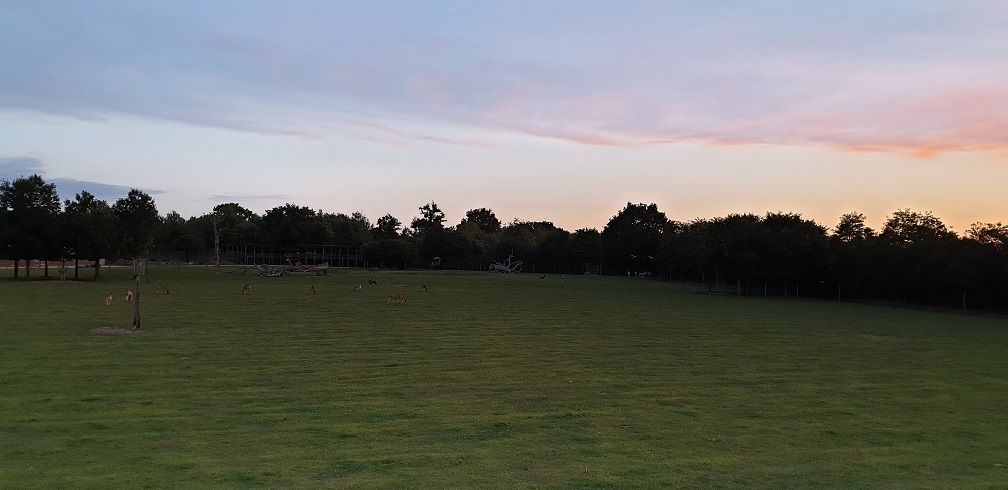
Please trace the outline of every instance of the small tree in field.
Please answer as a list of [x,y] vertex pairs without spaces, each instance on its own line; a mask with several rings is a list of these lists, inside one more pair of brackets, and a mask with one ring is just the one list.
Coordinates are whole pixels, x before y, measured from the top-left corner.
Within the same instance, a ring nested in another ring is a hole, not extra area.
[[[155,236],[160,220],[154,201],[148,194],[136,189],[131,189],[126,198],[119,199],[113,206],[113,211],[117,220],[118,234],[123,253],[134,258],[135,264],[144,262],[153,244]],[[141,288],[140,273],[135,273],[136,290],[134,295],[135,313],[133,324],[134,328],[140,328],[140,294]]]

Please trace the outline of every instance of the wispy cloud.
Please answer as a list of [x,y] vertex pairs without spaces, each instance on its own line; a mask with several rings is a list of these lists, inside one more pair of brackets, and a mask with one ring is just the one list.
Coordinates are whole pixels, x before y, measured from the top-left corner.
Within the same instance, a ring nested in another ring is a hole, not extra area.
[[289,201],[294,199],[294,196],[283,194],[216,194],[208,196],[211,201],[230,202],[237,202],[239,203],[249,201]]
[[[0,77],[0,108],[36,110],[92,119],[111,114],[131,114],[259,134],[319,138],[335,133],[402,148],[414,141],[489,149],[493,144],[428,128],[439,125],[504,131],[597,146],[637,146],[696,141],[718,144],[775,144],[825,146],[854,151],[900,152],[923,156],[952,151],[1008,149],[1008,57],[1008,20],[997,3],[899,2],[869,5],[786,2],[760,9],[723,5],[640,4],[618,8],[592,1],[515,4],[419,5],[393,1],[390,6],[338,6],[310,1],[282,7],[265,5],[253,10],[221,1],[197,10],[186,4],[100,3],[88,6],[38,2],[0,4],[0,65],[16,68],[17,76]],[[405,127],[382,115],[400,116],[413,122]]]
[[[41,160],[31,157],[0,157],[0,180],[11,180],[34,174],[38,174],[46,178],[48,182],[55,184],[57,191],[61,198],[67,199],[71,198],[82,191],[86,191],[103,200],[112,201],[126,196],[132,188],[130,186],[56,177],[52,178],[46,177],[46,167]],[[153,195],[158,195],[164,192],[156,189],[141,189],[147,193]]]
[[44,174],[44,169],[40,160],[30,157],[0,157],[0,180],[9,180],[24,176],[28,176],[34,174]]

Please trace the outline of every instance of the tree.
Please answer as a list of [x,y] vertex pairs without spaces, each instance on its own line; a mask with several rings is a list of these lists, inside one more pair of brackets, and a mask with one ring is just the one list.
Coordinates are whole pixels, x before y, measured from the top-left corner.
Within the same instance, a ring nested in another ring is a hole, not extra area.
[[377,220],[376,227],[372,230],[372,234],[375,239],[382,240],[393,240],[399,238],[399,232],[402,222],[390,214],[386,214]]
[[731,214],[726,217],[710,220],[709,239],[708,245],[712,247],[707,262],[716,276],[726,279],[752,279],[759,276],[765,276],[765,265],[767,261],[767,230],[764,221],[757,215],[747,214]]
[[203,242],[197,235],[193,227],[179,213],[172,211],[163,218],[158,239],[158,245],[160,249],[171,252],[179,253],[183,254],[183,260],[188,263],[193,253],[198,251],[203,247]]
[[[144,192],[137,189],[131,189],[126,197],[117,200],[112,209],[117,221],[119,232],[119,241],[122,252],[128,256],[133,257],[135,266],[138,259],[146,259],[153,245],[161,220],[152,197]],[[141,280],[139,274],[135,274],[134,309],[133,328],[140,329],[140,314]]]
[[602,262],[602,245],[600,233],[595,229],[584,228],[576,230],[571,236],[570,251],[572,260],[578,264],[587,264],[591,263],[596,264]]
[[448,238],[444,228],[445,216],[436,203],[431,202],[420,207],[421,216],[413,219],[411,225],[410,234],[419,247],[421,256],[428,259],[442,255],[448,244]]
[[866,218],[862,213],[852,212],[842,215],[833,235],[835,239],[843,243],[849,243],[863,241],[874,237],[876,232],[866,225]]
[[830,239],[835,259],[834,277],[840,290],[837,294],[858,295],[869,294],[880,282],[878,276],[878,268],[874,266],[878,259],[877,234],[865,224],[866,220],[865,215],[855,212],[843,214]]
[[464,225],[468,223],[472,223],[479,227],[484,233],[495,233],[501,229],[501,222],[491,210],[486,208],[478,208],[467,211],[460,224]]
[[317,213],[309,208],[288,203],[282,206],[268,210],[262,219],[263,232],[268,243],[282,247],[290,247],[302,244],[317,244],[327,242],[327,229]]
[[992,246],[1001,250],[1008,250],[1008,226],[999,223],[973,223],[967,233],[968,238],[976,241],[981,244]]
[[418,208],[422,215],[413,219],[411,226],[415,234],[422,234],[426,232],[438,229],[442,229],[445,218],[445,214],[440,209],[436,203],[433,201]]
[[650,270],[653,266],[661,244],[663,233],[670,222],[665,214],[657,209],[656,204],[633,204],[628,202],[625,208],[613,216],[601,232],[601,236],[606,262],[616,267],[631,269],[639,271]]
[[948,229],[941,220],[933,215],[930,211],[922,213],[906,209],[898,210],[887,220],[880,236],[887,242],[895,245],[906,246],[924,242],[954,238],[955,234]]
[[152,249],[158,226],[162,223],[152,197],[146,193],[137,189],[131,189],[126,197],[117,200],[112,209],[117,221],[119,243],[121,251],[124,255],[135,258],[146,257]]
[[414,245],[404,238],[397,239],[381,239],[370,242],[366,244],[362,248],[362,255],[367,259],[370,264],[377,265],[383,267],[405,267],[407,263],[417,258],[418,251]]
[[342,213],[334,214],[322,214],[322,219],[327,227],[327,235],[331,242],[355,247],[359,247],[365,243],[371,241],[371,222],[360,212],[355,212],[348,216]]
[[796,281],[796,294],[798,285],[803,281],[808,285],[824,283],[832,262],[831,252],[825,228],[814,221],[805,219],[796,213],[768,213],[763,219],[763,225],[766,231],[767,251],[764,261],[767,275],[783,279]]
[[213,207],[213,214],[217,219],[218,231],[221,243],[227,244],[250,243],[258,242],[263,238],[259,225],[260,217],[250,210],[236,203],[224,203]]
[[882,250],[877,265],[895,286],[891,291],[903,299],[929,302],[957,296],[956,290],[961,288],[960,284],[953,285],[954,281],[948,280],[960,275],[951,258],[959,256],[957,248],[960,244],[957,236],[938,218],[928,212],[921,213],[905,209],[896,211],[887,221],[879,237]]
[[997,304],[1008,305],[1008,227],[999,223],[974,223],[967,233],[966,243],[962,250],[964,257],[964,263],[962,269],[966,274],[964,280],[969,286],[972,303],[985,305],[989,308]]
[[39,258],[39,253],[48,259],[52,251],[51,245],[56,241],[58,218],[60,211],[60,201],[54,184],[48,184],[40,175],[32,175],[28,177],[21,177],[11,182],[6,181],[0,182],[0,211],[3,215],[4,229],[2,247],[8,256],[15,261],[14,277],[18,277],[17,263],[22,258],[26,258],[26,276],[30,276],[30,262],[32,257]]
[[113,252],[113,238],[116,233],[116,226],[115,217],[109,205],[86,191],[76,194],[74,201],[69,200],[65,201],[65,221],[75,262],[74,278],[79,279],[79,261],[80,257],[93,259],[95,267],[94,276],[98,278],[100,269],[98,266],[100,259],[110,257]]

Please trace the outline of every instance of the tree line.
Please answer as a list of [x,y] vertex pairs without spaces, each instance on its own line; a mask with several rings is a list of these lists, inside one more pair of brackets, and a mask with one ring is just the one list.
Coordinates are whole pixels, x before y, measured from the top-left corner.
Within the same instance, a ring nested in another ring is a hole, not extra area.
[[627,203],[601,230],[589,228],[567,231],[547,221],[514,221],[503,224],[489,208],[470,209],[458,224],[448,225],[443,211],[433,202],[422,205],[408,225],[388,213],[373,222],[361,213],[331,213],[289,203],[259,215],[236,203],[220,204],[204,215],[185,218],[175,211],[159,215],[153,197],[135,188],[111,205],[84,191],[61,203],[55,187],[37,175],[0,182],[0,255],[17,263],[26,259],[96,260],[170,254],[188,262],[199,257],[205,261],[217,238],[221,244],[259,244],[283,249],[305,244],[338,244],[356,248],[370,264],[391,267],[430,262],[434,258],[468,268],[485,268],[489,262],[513,256],[544,271],[582,272],[589,263],[593,272],[624,275],[637,273],[716,284],[729,284],[739,294],[775,294],[881,300],[989,309],[1008,309],[1008,227],[999,223],[976,223],[961,237],[929,212],[896,210],[879,231],[869,228],[862,213],[846,213],[832,230],[796,213],[739,214],[682,222],[669,219],[656,205]]

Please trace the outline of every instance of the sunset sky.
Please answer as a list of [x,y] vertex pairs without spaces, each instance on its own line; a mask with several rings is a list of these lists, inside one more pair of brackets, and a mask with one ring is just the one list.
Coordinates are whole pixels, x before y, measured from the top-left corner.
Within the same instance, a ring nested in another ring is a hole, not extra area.
[[1002,0],[967,2],[596,2],[592,1],[406,2],[99,2],[0,1],[0,179],[37,172],[56,182],[65,198],[85,187],[110,200],[133,186],[152,192],[162,213],[202,214],[219,202],[236,201],[258,212],[289,201],[328,211],[362,211],[373,219],[389,212],[408,222],[423,202],[437,201],[454,225],[470,207],[491,207],[504,222],[515,218],[553,221],[564,228],[600,227],[627,202],[655,202],[672,218],[682,220],[738,212],[795,211],[831,227],[843,212],[862,211],[876,227],[895,209],[931,210],[960,233],[975,221],[1008,221],[1008,4]]

